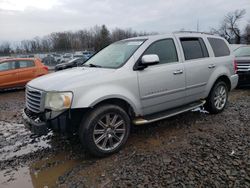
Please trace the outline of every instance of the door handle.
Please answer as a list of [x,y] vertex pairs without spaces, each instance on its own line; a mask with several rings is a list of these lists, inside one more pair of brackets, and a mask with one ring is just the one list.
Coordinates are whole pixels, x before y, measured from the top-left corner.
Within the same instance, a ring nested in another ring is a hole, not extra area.
[[211,64],[207,67],[210,69],[215,68],[215,64]]
[[183,70],[177,70],[172,73],[175,75],[184,73],[183,72]]

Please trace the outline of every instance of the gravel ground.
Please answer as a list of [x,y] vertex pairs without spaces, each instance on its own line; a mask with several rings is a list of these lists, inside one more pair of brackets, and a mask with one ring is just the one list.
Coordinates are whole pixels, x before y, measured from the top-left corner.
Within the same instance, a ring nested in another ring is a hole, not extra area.
[[123,150],[116,154],[106,158],[100,159],[89,156],[82,148],[77,137],[66,139],[52,133],[42,137],[38,138],[25,130],[21,120],[20,112],[24,105],[24,91],[22,90],[4,92],[0,94],[0,187],[126,187],[250,187],[250,89],[238,89],[231,93],[228,105],[223,113],[216,115],[211,115],[199,109],[176,116],[160,122],[145,126],[134,127],[128,142]]

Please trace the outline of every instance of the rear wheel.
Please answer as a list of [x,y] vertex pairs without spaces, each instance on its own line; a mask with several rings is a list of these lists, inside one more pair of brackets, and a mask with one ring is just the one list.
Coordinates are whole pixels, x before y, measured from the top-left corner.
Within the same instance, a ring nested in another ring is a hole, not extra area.
[[129,135],[130,129],[130,121],[129,117],[125,111],[121,107],[114,105],[103,105],[94,109],[86,115],[81,124],[79,133],[81,142],[87,149],[90,153],[96,156],[100,156],[100,157],[109,155],[114,153],[118,151],[123,147],[127,140]]
[[228,88],[225,82],[221,81],[218,81],[213,87],[208,97],[206,102],[205,109],[209,111],[211,113],[215,114],[220,112],[223,111],[227,103],[228,97]]

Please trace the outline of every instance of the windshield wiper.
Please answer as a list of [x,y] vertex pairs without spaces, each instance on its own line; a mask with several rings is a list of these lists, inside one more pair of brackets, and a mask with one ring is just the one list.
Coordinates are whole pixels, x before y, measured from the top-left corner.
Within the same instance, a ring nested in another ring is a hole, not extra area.
[[91,67],[96,67],[101,68],[103,66],[92,64],[88,64],[90,68]]

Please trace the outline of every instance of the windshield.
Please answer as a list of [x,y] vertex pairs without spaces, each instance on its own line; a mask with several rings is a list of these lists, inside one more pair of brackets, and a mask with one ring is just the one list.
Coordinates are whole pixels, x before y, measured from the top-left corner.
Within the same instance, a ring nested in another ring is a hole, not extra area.
[[236,57],[239,57],[250,56],[250,46],[243,46],[245,47],[241,47],[235,50],[234,52]]
[[84,65],[86,66],[90,66],[108,68],[118,68],[122,66],[134,53],[140,46],[145,41],[143,40],[129,40],[125,41],[120,41],[112,44],[105,48],[99,52],[85,63]]

